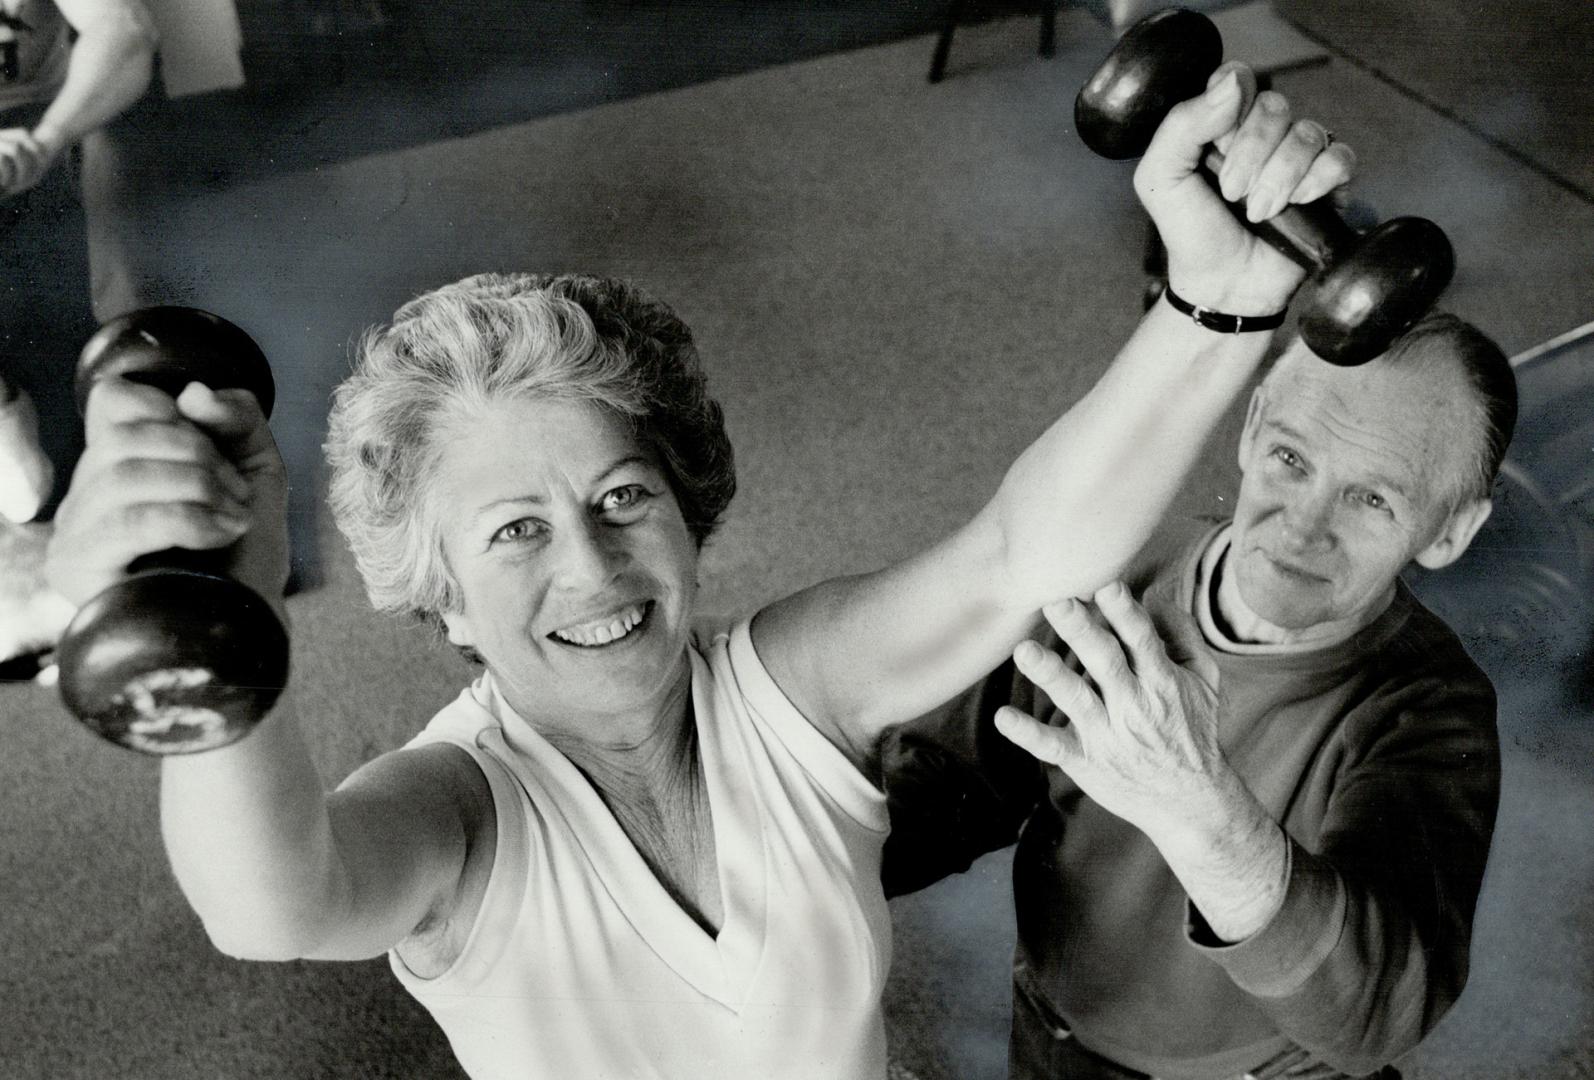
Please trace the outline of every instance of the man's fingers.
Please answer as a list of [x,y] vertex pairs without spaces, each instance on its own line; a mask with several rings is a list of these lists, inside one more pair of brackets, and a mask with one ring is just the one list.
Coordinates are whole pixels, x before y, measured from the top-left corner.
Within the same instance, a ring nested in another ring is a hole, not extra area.
[[1160,607],[1156,617],[1143,605],[1136,601],[1124,584],[1114,582],[1096,593],[1096,604],[1125,648],[1134,671],[1144,681],[1166,684],[1172,680],[1176,667],[1184,667],[1216,691],[1219,679],[1219,671],[1197,623],[1189,613],[1171,606]]
[[1101,688],[1104,698],[1132,691],[1133,674],[1123,649],[1110,627],[1093,619],[1087,604],[1071,599],[1045,607],[1043,613],[1063,642],[1078,658],[1086,673]]
[[1125,585],[1120,582],[1112,582],[1097,591],[1094,598],[1096,606],[1104,617],[1109,628],[1121,644],[1135,673],[1143,677],[1152,672],[1160,673],[1169,666],[1168,652],[1155,624],[1143,606],[1136,602]]
[[1041,723],[1025,713],[1011,706],[1003,706],[995,713],[994,722],[998,731],[1017,746],[1041,761],[1065,767],[1080,754],[1078,732],[1071,726],[1055,726]]
[[1057,654],[1031,641],[1020,642],[1013,652],[1015,664],[1020,672],[1046,694],[1056,708],[1074,722],[1088,724],[1104,720],[1106,715],[1102,700],[1083,675],[1067,666]]
[[1252,222],[1264,221],[1274,216],[1286,206],[1319,157],[1330,145],[1327,131],[1318,121],[1299,119],[1290,124],[1284,137],[1272,155],[1266,160],[1253,184],[1247,202],[1247,216]]

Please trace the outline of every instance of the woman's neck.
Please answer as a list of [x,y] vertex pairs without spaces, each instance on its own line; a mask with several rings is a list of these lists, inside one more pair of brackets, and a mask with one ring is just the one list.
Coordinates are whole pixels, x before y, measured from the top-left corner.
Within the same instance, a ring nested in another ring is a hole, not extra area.
[[692,708],[690,667],[686,667],[657,710],[634,718],[609,718],[602,724],[582,726],[528,723],[551,745],[565,756],[586,778],[657,879],[683,909],[710,934],[718,933],[722,912],[711,812],[700,754],[696,719]]
[[661,708],[628,723],[623,721],[605,725],[603,731],[536,726],[540,734],[583,772],[606,799],[634,790],[659,794],[691,788],[698,769],[696,730],[691,708],[689,671],[667,695]]

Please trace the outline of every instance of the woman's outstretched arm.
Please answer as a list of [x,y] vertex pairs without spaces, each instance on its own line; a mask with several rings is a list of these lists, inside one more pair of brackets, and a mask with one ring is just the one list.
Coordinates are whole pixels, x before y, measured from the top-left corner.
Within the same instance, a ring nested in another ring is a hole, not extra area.
[[[478,768],[461,752],[447,745],[384,755],[357,772],[335,792],[326,792],[291,707],[280,704],[248,737],[217,750],[162,759],[162,831],[175,876],[217,947],[230,954],[257,959],[354,959],[377,955],[449,913],[461,891],[467,852],[479,829],[492,829],[490,792]],[[136,557],[173,547],[206,549],[231,545],[230,574],[268,600],[287,623],[281,599],[287,576],[286,485],[281,459],[257,404],[242,391],[213,393],[195,384],[175,400],[152,388],[110,378],[95,385],[86,417],[87,446],[59,515],[49,563],[52,585],[79,603],[123,576]]]
[[[965,526],[918,556],[871,574],[828,581],[770,606],[754,620],[754,641],[766,666],[797,707],[859,764],[868,765],[881,732],[939,705],[1001,663],[1036,620],[1041,606],[1067,597],[1086,596],[1119,574],[1155,528],[1217,421],[1255,373],[1272,337],[1269,333],[1217,334],[1177,311],[1163,298],[1154,305],[1098,383],[1016,459],[992,500]],[[1226,150],[1223,193],[1254,218],[1268,218],[1287,202],[1311,202],[1346,181],[1355,159],[1348,149],[1324,139],[1320,124],[1292,121],[1287,102],[1275,93],[1254,94],[1254,76],[1240,65],[1227,65],[1215,73],[1206,93],[1172,110],[1137,169],[1136,188],[1168,248],[1170,285],[1186,301],[1230,315],[1266,316],[1283,310],[1303,276],[1301,269],[1254,237],[1196,169],[1209,143]]]

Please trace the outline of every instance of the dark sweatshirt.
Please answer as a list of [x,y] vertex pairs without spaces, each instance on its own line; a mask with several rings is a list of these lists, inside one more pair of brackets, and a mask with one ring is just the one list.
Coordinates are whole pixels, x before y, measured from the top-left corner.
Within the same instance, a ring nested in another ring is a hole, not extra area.
[[[1240,943],[1223,945],[1213,938],[1158,851],[1141,832],[1095,805],[1059,769],[1043,768],[994,732],[990,716],[1008,702],[1045,719],[1052,704],[1008,664],[945,709],[897,731],[885,755],[892,819],[884,872],[888,896],[924,886],[1021,835],[1013,864],[1019,940],[1014,975],[1024,993],[1057,1016],[1086,1047],[1130,1068],[1173,1080],[1200,1080],[1241,1074],[1294,1045],[1349,1076],[1371,1073],[1416,1045],[1452,1004],[1465,984],[1472,921],[1498,802],[1499,761],[1493,688],[1450,631],[1400,584],[1388,610],[1348,640],[1310,652],[1258,656],[1209,650],[1219,668],[1219,737],[1229,762],[1290,837],[1290,873],[1283,905],[1265,928]],[[1169,558],[1154,559],[1130,584],[1152,613],[1192,610],[1202,555],[1217,530],[1209,530]]]

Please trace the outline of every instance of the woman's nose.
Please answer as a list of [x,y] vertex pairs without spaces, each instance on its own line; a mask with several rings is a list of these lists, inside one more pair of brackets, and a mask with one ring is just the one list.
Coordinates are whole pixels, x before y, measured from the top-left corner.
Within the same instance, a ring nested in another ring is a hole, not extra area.
[[622,560],[615,540],[599,523],[587,522],[578,527],[565,529],[558,542],[559,552],[556,566],[559,584],[571,588],[589,589],[606,585],[614,576]]

